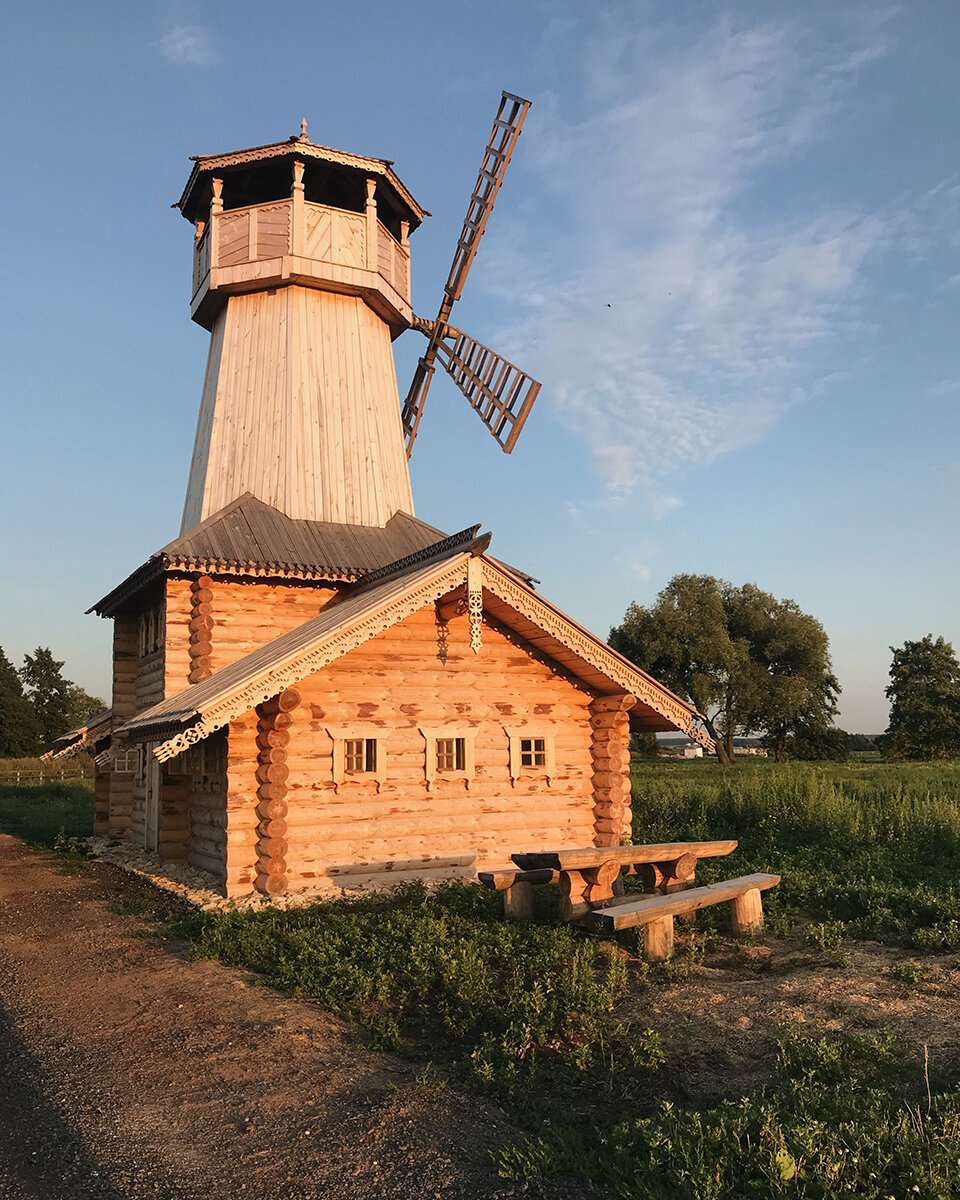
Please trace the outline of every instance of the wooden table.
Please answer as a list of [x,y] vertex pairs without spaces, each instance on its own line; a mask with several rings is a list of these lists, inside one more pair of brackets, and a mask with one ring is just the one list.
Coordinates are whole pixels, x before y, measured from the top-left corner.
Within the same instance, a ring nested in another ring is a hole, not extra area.
[[518,871],[490,874],[488,885],[504,891],[505,910],[513,916],[528,916],[532,906],[532,884],[558,882],[560,891],[560,916],[567,921],[581,921],[589,912],[613,901],[616,895],[622,895],[621,875],[639,874],[647,892],[660,894],[692,886],[698,858],[728,855],[737,847],[737,840],[704,842],[679,842],[607,847],[596,847],[518,852],[510,855]]

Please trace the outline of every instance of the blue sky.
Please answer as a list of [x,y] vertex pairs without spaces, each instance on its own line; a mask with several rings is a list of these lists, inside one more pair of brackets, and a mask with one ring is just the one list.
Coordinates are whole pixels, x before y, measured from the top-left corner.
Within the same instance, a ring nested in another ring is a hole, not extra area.
[[[840,723],[854,731],[883,729],[889,646],[933,632],[960,644],[958,604],[960,213],[960,9],[953,3],[552,3],[449,4],[162,3],[7,4],[0,49],[3,251],[3,401],[0,643],[12,659],[47,644],[85,688],[108,694],[109,625],[82,611],[178,531],[208,339],[188,318],[192,230],[171,208],[189,171],[188,157],[286,139],[306,115],[312,141],[395,160],[397,173],[434,216],[412,237],[414,309],[433,316],[501,88],[527,95],[534,103],[455,322],[543,379],[543,392],[514,455],[503,456],[451,384],[437,376],[411,466],[418,515],[452,531],[479,520],[494,533],[493,552],[540,577],[545,595],[603,636],[632,600],[646,605],[677,571],[714,574],[792,598],[825,625],[843,690]],[[423,343],[411,332],[396,345],[402,388]]]

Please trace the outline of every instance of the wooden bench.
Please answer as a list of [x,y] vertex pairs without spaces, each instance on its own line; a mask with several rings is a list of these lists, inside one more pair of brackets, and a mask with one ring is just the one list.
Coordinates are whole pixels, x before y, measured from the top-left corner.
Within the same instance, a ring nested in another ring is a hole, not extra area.
[[728,855],[738,846],[735,839],[709,842],[678,842],[609,847],[592,847],[545,851],[518,852],[511,856],[518,869],[478,873],[481,885],[503,892],[505,916],[527,920],[532,914],[532,889],[535,884],[559,883],[561,920],[581,922],[598,906],[611,902],[623,894],[621,876],[639,875],[647,892],[669,892],[692,887],[698,858]]
[[763,923],[761,892],[780,883],[780,876],[759,873],[666,895],[647,895],[607,905],[591,912],[585,923],[598,930],[611,932],[643,924],[644,957],[651,961],[661,961],[671,956],[673,949],[674,918],[723,901],[730,901],[734,933],[742,935],[754,935],[760,932]]

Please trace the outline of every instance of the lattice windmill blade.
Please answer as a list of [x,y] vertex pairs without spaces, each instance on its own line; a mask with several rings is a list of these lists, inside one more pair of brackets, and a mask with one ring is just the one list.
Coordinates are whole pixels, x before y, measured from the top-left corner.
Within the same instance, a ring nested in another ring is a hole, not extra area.
[[440,339],[444,336],[453,304],[460,296],[522,127],[530,102],[507,92],[503,93],[456,249],[437,318],[433,323],[419,321],[415,325],[431,339],[427,349],[420,361],[402,407],[401,416],[408,458],[415,439],[433,372]]
[[451,304],[459,298],[491,212],[505,172],[519,137],[530,102],[507,92],[503,92],[491,135],[488,142],[454,257],[445,292]]
[[436,356],[457,385],[505,453],[511,452],[540,390],[541,384],[504,358],[461,331],[447,325],[445,336],[436,343]]

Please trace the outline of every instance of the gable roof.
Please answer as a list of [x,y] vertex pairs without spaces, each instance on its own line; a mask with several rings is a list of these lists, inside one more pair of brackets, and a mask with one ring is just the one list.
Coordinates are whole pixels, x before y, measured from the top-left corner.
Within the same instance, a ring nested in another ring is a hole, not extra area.
[[54,741],[54,748],[41,755],[41,760],[57,759],[71,756],[90,744],[98,741],[110,733],[113,722],[113,712],[112,708],[99,713],[84,725],[66,733]]
[[298,682],[468,581],[470,560],[479,560],[485,611],[519,631],[542,652],[601,694],[629,693],[637,698],[631,715],[640,728],[655,730],[678,729],[702,741],[695,710],[542,598],[520,578],[483,553],[489,538],[475,541],[476,526],[441,543],[432,555],[417,554],[327,604],[318,616],[136,716],[119,729],[120,735],[138,741],[161,741],[154,752],[160,760],[171,758],[272,696]]
[[189,531],[167,544],[87,611],[110,617],[140,590],[167,571],[178,569],[282,578],[352,581],[410,554],[440,542],[446,534],[409,514],[398,511],[383,528],[293,519],[247,492]]

